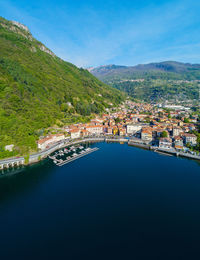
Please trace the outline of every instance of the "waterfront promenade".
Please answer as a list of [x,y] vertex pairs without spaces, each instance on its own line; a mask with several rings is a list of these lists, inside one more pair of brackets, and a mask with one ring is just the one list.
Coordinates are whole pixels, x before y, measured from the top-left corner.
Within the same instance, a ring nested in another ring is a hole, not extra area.
[[[106,141],[111,142],[128,142],[128,139],[122,138],[115,138],[96,136],[97,137],[92,137],[84,138],[76,140],[71,140],[67,139],[56,143],[50,147],[41,151],[38,152],[30,155],[29,158],[28,163],[26,164],[30,164],[35,163],[45,158],[49,155],[57,150],[68,146],[86,142],[102,142]],[[11,158],[0,160],[0,170],[6,168],[8,168],[23,165],[25,164],[25,157],[13,157],[15,158]]]
[[[91,138],[86,138],[82,139],[74,140],[69,141],[68,139],[57,143],[48,148],[38,152],[30,155],[29,157],[29,161],[27,164],[35,163],[45,158],[50,154],[56,151],[57,150],[68,146],[77,144],[85,142],[94,142],[105,141],[105,138],[103,137],[93,137]],[[10,158],[2,160],[0,160],[0,169],[13,167],[15,166],[24,165],[25,163],[25,157],[17,157],[13,158]]]
[[132,139],[134,140],[129,140],[128,144],[134,146],[145,149],[160,153],[165,154],[173,155],[179,157],[183,157],[195,160],[200,160],[200,156],[198,155],[191,154],[189,153],[185,153],[181,151],[177,151],[177,150],[173,148],[169,149],[161,148],[157,146],[153,146],[147,143],[142,142],[140,139],[136,140]]
[[135,138],[131,138],[131,139],[123,137],[103,136],[95,136],[93,137],[89,137],[75,140],[71,140],[67,139],[56,143],[50,147],[41,151],[38,152],[30,155],[28,161],[29,162],[26,162],[25,157],[17,157],[0,160],[0,170],[4,169],[5,168],[9,168],[22,165],[36,163],[45,158],[52,153],[59,149],[73,145],[80,144],[78,143],[95,142],[113,142],[128,143],[128,145],[130,145],[146,149],[155,151],[156,152],[160,152],[177,156],[189,158],[189,159],[200,160],[200,156],[187,153],[179,152],[174,149],[165,149],[153,146],[147,143],[142,142],[141,139]]

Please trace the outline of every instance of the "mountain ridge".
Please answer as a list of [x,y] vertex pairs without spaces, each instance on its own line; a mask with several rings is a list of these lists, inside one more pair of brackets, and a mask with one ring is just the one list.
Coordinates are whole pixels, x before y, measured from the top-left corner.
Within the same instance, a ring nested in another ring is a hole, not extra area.
[[192,70],[200,70],[200,64],[185,63],[181,62],[173,61],[163,61],[161,62],[153,62],[145,64],[140,64],[133,66],[118,65],[114,64],[104,65],[92,68],[90,71],[92,74],[100,78],[102,74],[103,75],[107,75],[115,72],[121,70],[121,73],[126,73],[126,72],[130,73],[139,72],[155,71],[166,72],[173,72],[175,73],[188,72]]

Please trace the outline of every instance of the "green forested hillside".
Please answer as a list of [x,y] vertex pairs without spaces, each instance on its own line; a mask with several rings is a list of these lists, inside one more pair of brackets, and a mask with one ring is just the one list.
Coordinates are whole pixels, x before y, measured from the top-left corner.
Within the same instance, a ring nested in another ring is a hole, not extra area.
[[151,102],[151,101],[155,102],[167,100],[176,100],[180,101],[195,100],[197,101],[199,98],[200,80],[200,64],[195,64],[183,63],[171,61],[165,61],[167,62],[153,63],[148,64],[133,66],[119,66],[115,65],[101,66],[96,68],[90,69],[91,73],[106,83],[116,88],[126,92],[134,98]]
[[142,100],[149,102],[165,102],[166,100],[176,102],[189,102],[194,104],[198,102],[199,96],[200,84],[197,82],[185,82],[172,80],[156,79],[148,79],[150,80],[145,80],[141,82],[124,81],[120,82],[113,82],[112,84],[115,88],[125,92],[129,95],[135,99]]
[[24,154],[31,150],[36,149],[36,141],[42,130],[57,123],[60,124],[71,122],[78,120],[84,120],[93,113],[99,113],[112,104],[114,105],[120,102],[123,98],[120,92],[104,84],[97,79],[86,70],[78,68],[72,64],[64,61],[57,57],[41,43],[32,37],[27,28],[22,25],[0,18],[0,153],[5,155],[4,146],[7,144],[15,144],[18,153]]

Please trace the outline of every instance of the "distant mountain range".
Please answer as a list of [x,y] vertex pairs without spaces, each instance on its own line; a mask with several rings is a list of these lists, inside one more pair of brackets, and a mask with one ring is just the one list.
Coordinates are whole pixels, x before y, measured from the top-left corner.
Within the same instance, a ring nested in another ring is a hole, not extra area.
[[[111,78],[116,76],[117,75],[121,77],[128,77],[126,78],[134,77],[134,78],[138,76],[139,75],[144,75],[144,77],[146,73],[153,73],[151,74],[157,73],[158,78],[160,72],[160,76],[164,73],[168,73],[172,74],[173,79],[177,73],[177,78],[185,77],[196,79],[200,79],[200,64],[196,64],[184,63],[173,61],[165,61],[163,62],[145,64],[141,64],[134,66],[129,66],[113,65],[115,64],[101,66],[94,68],[90,68],[88,69],[92,74],[101,79]],[[152,76],[148,74],[150,78]]]
[[131,96],[136,99],[154,102],[169,100],[180,101],[195,101],[199,99],[199,94],[200,68],[200,64],[196,64],[184,63],[173,61],[164,61],[164,62],[144,64],[133,66],[128,66],[110,65],[100,66],[96,68],[89,68],[89,71],[95,76],[104,82],[118,89],[128,93]]

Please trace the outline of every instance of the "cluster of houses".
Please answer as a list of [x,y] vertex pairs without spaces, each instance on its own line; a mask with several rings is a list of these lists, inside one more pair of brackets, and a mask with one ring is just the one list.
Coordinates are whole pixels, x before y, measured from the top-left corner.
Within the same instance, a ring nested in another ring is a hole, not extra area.
[[141,140],[142,140],[146,143],[151,143],[155,144],[161,148],[165,148],[169,149],[173,147],[177,150],[183,150],[186,145],[195,146],[197,143],[197,136],[193,134],[186,132],[184,132],[182,128],[175,126],[163,127],[162,129],[161,127],[157,128],[157,127],[153,125],[153,126],[142,128],[141,133]]
[[[192,130],[196,130],[198,119],[198,115],[193,115],[188,111],[184,111],[184,117],[183,115],[183,111],[175,110],[170,112],[170,114],[164,109],[151,106],[153,105],[142,103],[136,103],[128,100],[118,108],[118,111],[110,111],[106,114],[91,120],[89,123],[82,123],[70,125],[60,129],[61,133],[56,134],[41,138],[38,142],[38,149],[44,149],[59,141],[67,138],[76,139],[83,137],[106,135],[133,136],[139,138],[146,143],[153,143],[162,148],[169,148],[173,147],[181,150],[188,144],[193,146],[197,144],[197,136],[190,133]],[[185,123],[185,118],[190,118],[189,123]]]

